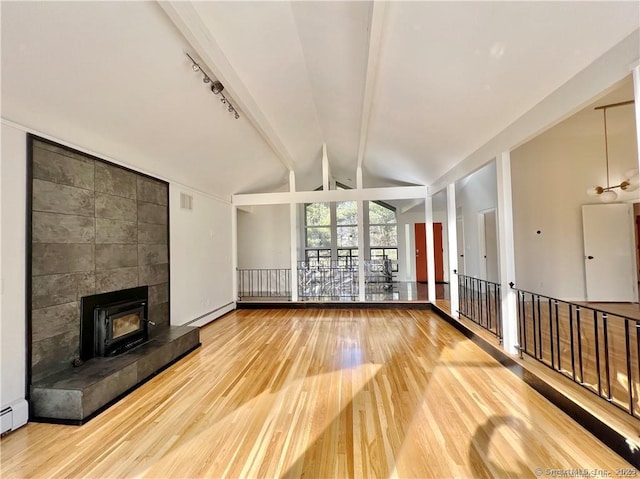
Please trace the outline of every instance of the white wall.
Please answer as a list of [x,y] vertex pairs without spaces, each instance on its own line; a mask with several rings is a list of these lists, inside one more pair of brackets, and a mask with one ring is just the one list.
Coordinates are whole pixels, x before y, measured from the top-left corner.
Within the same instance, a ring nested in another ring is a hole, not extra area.
[[[170,257],[171,279],[171,324],[178,325],[189,323],[203,325],[234,308],[233,285],[235,278],[232,260],[232,247],[231,204],[180,185],[170,184]],[[180,193],[185,193],[193,197],[193,210],[180,209]]]
[[460,182],[456,192],[456,205],[459,216],[463,216],[465,248],[464,254],[465,262],[465,275],[475,277],[482,277],[481,258],[479,231],[479,213],[492,208],[497,208],[497,188],[496,165],[492,162],[474,173]]
[[238,269],[255,269],[266,268],[270,269],[291,268],[290,207],[286,205],[252,206],[250,212],[238,210]]
[[1,380],[0,399],[2,407],[25,397],[26,377],[26,309],[25,305],[26,209],[26,136],[24,132],[3,124],[1,126],[0,186],[1,190],[1,243],[0,260],[1,264],[0,297],[0,376]]
[[[516,274],[516,287],[565,300],[584,300],[586,296],[585,285],[583,236],[581,214],[581,205],[600,202],[587,196],[586,190],[589,185],[606,184],[605,155],[602,111],[589,107],[511,152]],[[624,171],[638,166],[633,107],[627,106],[608,110],[608,129],[611,184],[619,184]],[[638,191],[624,195],[628,199],[637,198]],[[608,103],[606,98],[598,104]]]

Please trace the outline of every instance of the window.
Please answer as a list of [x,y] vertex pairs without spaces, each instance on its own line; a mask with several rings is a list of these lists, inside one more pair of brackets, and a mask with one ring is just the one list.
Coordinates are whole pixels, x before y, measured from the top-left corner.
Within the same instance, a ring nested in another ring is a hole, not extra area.
[[331,260],[331,248],[332,244],[331,237],[331,216],[329,203],[311,203],[305,205],[305,260],[310,263],[324,263]]
[[342,268],[349,269],[357,268],[358,262],[358,248],[350,248],[348,249],[337,249],[338,259],[338,267]]
[[[304,208],[305,216],[305,259],[309,264],[327,266],[334,265],[340,268],[355,268],[358,264],[358,201],[343,201],[341,202],[327,202],[306,204]],[[398,270],[397,222],[395,208],[382,202],[368,201],[368,217],[365,213],[365,245],[368,239],[369,257],[373,260],[391,260],[394,273]],[[337,184],[338,189],[346,189],[344,185]]]
[[309,265],[318,266],[330,266],[331,262],[331,249],[307,249],[305,253],[306,255],[306,261]]
[[398,272],[397,223],[395,210],[390,206],[383,203],[370,201],[369,203],[369,235],[370,257],[373,260],[392,260],[392,271]]
[[336,217],[337,247],[339,248],[352,247],[358,247],[357,206],[357,202],[353,201],[348,201],[346,202],[340,202],[336,203]]
[[356,200],[332,203],[311,203],[305,205],[305,259],[309,264],[332,265],[332,258],[338,267],[351,268],[357,266],[358,250],[358,228],[357,223],[358,213]]

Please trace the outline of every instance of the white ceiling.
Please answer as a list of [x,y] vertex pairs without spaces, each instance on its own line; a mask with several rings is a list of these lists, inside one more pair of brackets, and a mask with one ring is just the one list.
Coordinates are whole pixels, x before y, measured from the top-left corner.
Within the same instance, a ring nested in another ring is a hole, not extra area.
[[[364,138],[362,155],[366,186],[431,183],[640,26],[639,2],[312,2],[175,2],[175,8],[190,12],[186,23],[176,25],[155,2],[2,2],[2,117],[125,162],[142,163],[147,171],[217,195],[271,190],[287,181],[287,163],[295,167],[297,187],[311,189],[321,184],[321,149],[326,142],[332,172],[341,183],[354,184],[360,141]],[[224,79],[226,90],[240,109],[241,120],[234,120],[191,69],[184,52],[194,53],[212,75]]]

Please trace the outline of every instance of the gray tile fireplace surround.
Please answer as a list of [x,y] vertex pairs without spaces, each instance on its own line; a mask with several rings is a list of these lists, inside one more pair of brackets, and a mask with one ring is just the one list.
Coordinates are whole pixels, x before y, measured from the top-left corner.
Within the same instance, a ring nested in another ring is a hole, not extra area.
[[[28,371],[31,412],[31,419],[80,424],[173,362],[199,346],[199,328],[170,326],[169,186],[166,182],[29,134],[27,166],[29,182],[27,233],[28,263],[27,277],[29,366]],[[91,358],[75,369],[72,364],[80,355],[81,303],[83,297],[144,286],[148,287],[148,320],[156,325],[149,328],[149,341],[119,356]]]
[[188,326],[174,326],[153,337],[150,341],[122,355],[108,358],[92,358],[79,367],[72,370],[57,373],[32,384],[30,401],[33,415],[32,420],[59,422],[67,424],[82,424],[116,400],[174,362],[200,346],[199,337],[199,328]]

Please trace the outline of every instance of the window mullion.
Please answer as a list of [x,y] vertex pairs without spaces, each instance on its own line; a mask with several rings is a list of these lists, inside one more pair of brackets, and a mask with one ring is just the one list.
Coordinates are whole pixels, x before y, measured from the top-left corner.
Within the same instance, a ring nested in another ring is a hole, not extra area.
[[330,218],[331,240],[331,255],[332,261],[338,262],[337,245],[337,202],[330,202]]

